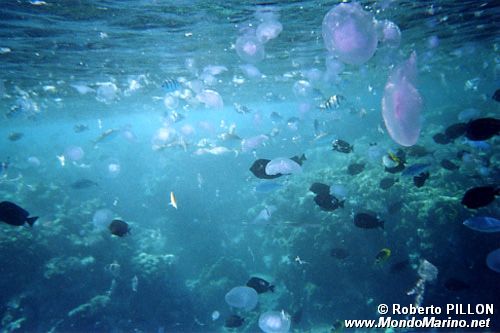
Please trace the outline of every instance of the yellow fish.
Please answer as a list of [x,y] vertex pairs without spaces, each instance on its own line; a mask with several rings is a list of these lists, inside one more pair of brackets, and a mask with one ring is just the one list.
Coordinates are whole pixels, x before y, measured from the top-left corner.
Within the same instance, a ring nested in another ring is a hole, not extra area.
[[176,199],[173,192],[170,192],[170,203],[168,203],[176,209],[178,208]]
[[390,152],[388,152],[388,156],[389,156],[391,160],[399,164],[401,163],[401,162],[400,158],[395,155],[394,153]]
[[378,253],[375,258],[375,264],[381,264],[385,262],[390,256],[391,254],[391,250],[387,248],[382,248]]

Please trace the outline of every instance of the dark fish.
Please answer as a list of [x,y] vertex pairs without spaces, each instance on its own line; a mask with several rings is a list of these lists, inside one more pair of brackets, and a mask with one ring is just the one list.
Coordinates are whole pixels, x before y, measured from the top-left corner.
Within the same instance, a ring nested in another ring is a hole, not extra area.
[[402,272],[410,267],[410,261],[407,259],[403,260],[402,260],[395,263],[390,266],[389,271],[392,273],[398,273]]
[[90,128],[86,125],[82,124],[75,124],[73,128],[73,131],[76,133],[80,133],[85,131],[89,129]]
[[2,201],[4,202],[0,202],[0,221],[4,222],[11,225],[18,226],[25,225],[23,224],[28,223],[31,227],[38,218],[37,216],[33,217],[29,217],[30,213],[17,205],[11,202],[7,201]]
[[318,195],[326,195],[330,194],[330,186],[322,183],[313,183],[308,190]]
[[15,142],[13,141],[17,141],[21,139],[24,135],[23,133],[17,132],[12,132],[14,133],[10,133],[8,137],[9,140]]
[[423,186],[430,175],[429,172],[423,172],[418,175],[413,177],[413,182],[416,187],[419,188]]
[[297,155],[290,158],[292,160],[296,162],[297,164],[302,165],[304,161],[308,160],[307,159],[305,155],[305,154],[300,155],[302,156],[297,156]]
[[476,141],[481,141],[489,139],[494,136],[500,134],[500,119],[492,118],[481,118],[469,122],[466,127],[466,136],[469,140]]
[[241,317],[237,315],[231,315],[225,319],[225,324],[223,325],[227,328],[235,328],[239,327],[243,325],[244,319]]
[[341,105],[341,104],[345,99],[345,97],[341,95],[332,95],[323,103],[318,107],[323,110],[327,110],[338,109]]
[[339,260],[343,260],[347,258],[350,254],[347,249],[339,247],[335,247],[330,250],[330,256],[335,258]]
[[234,103],[234,107],[237,113],[242,114],[246,114],[251,112],[251,110],[247,107],[245,105],[237,104],[239,103]]
[[408,154],[409,156],[418,157],[423,157],[428,155],[432,152],[429,152],[424,146],[416,145],[415,145],[408,148],[407,149]]
[[345,141],[339,139],[332,141],[332,147],[334,151],[336,151],[344,153],[349,153],[353,151],[353,146],[348,143]]
[[92,186],[97,186],[99,185],[95,182],[91,180],[83,178],[76,181],[69,186],[74,189],[84,189],[88,188]]
[[269,282],[261,278],[257,277],[251,277],[249,281],[245,285],[256,290],[258,294],[264,293],[269,291],[274,292],[274,290],[275,286],[270,284]]
[[461,291],[466,290],[471,288],[472,287],[468,284],[458,279],[452,277],[452,278],[447,279],[444,283],[445,288],[449,291]]
[[380,181],[379,186],[382,189],[386,190],[393,186],[398,180],[398,179],[391,177],[385,177]]
[[444,133],[437,133],[432,137],[434,141],[435,142],[439,144],[444,145],[448,144],[452,142]]
[[340,201],[335,197],[330,194],[319,194],[315,196],[314,200],[315,202],[322,210],[327,211],[332,211],[340,207],[344,209],[344,200]]
[[467,126],[467,124],[465,123],[459,123],[448,126],[447,129],[446,127],[444,134],[452,141],[465,134]]
[[444,169],[452,171],[455,170],[459,169],[459,166],[455,164],[451,161],[447,159],[443,159],[440,163],[440,164]]
[[177,91],[181,89],[181,85],[180,82],[175,79],[169,78],[171,79],[167,79],[163,82],[162,87],[165,91],[165,92],[169,93]]
[[365,229],[369,229],[380,228],[384,229],[384,221],[383,221],[379,219],[375,216],[369,213],[356,213],[354,217],[354,223],[357,227]]
[[282,176],[282,174],[270,175],[266,174],[265,169],[266,165],[271,161],[267,159],[257,159],[252,165],[249,170],[258,178],[263,179],[273,179]]
[[384,167],[384,170],[389,173],[395,174],[396,173],[402,172],[405,168],[405,167],[404,163],[400,163],[393,167]]
[[111,234],[115,235],[119,237],[123,237],[130,232],[129,224],[124,221],[118,219],[114,219],[107,228],[110,230]]
[[275,122],[281,122],[279,121],[283,120],[283,118],[280,114],[274,111],[270,114],[270,116],[271,120]]
[[492,186],[483,186],[479,187],[475,187],[467,190],[462,199],[461,203],[468,208],[472,209],[476,209],[481,207],[486,206],[493,202],[495,200],[495,196],[500,194],[500,188]]
[[365,164],[363,163],[353,163],[349,165],[347,169],[347,173],[350,175],[356,175],[360,173],[364,170],[365,166]]
[[492,97],[492,99],[498,102],[500,102],[500,89],[497,89],[494,93]]

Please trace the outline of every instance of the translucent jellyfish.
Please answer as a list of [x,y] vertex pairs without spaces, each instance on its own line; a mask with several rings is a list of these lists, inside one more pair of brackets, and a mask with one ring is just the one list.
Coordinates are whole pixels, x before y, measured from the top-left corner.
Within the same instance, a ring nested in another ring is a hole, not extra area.
[[313,88],[310,82],[305,80],[300,80],[296,82],[295,82],[293,86],[293,91],[295,96],[300,99],[301,98],[307,98],[311,96],[313,92]]
[[428,48],[431,49],[435,48],[439,46],[439,39],[438,37],[434,35],[435,36],[430,36],[427,41]]
[[118,88],[114,83],[110,82],[106,82],[102,83],[98,83],[99,87],[97,90],[97,94],[96,99],[101,102],[107,103],[108,104],[110,103],[118,97]]
[[222,109],[224,105],[222,98],[218,92],[212,90],[206,89],[202,91],[196,96],[198,101],[202,102],[207,108]]
[[247,78],[253,79],[254,78],[261,78],[264,76],[263,75],[258,68],[253,65],[249,64],[244,64],[246,65],[240,65],[239,67],[243,72]]
[[41,161],[35,156],[30,156],[27,160],[28,164],[34,167],[39,167],[41,165]]
[[114,217],[114,213],[111,210],[104,208],[96,211],[93,216],[92,221],[93,226],[94,224],[94,229],[98,231],[106,229]]
[[274,175],[281,174],[285,175],[301,173],[302,169],[300,165],[296,162],[288,158],[279,157],[272,160],[266,165],[265,169],[266,175]]
[[111,159],[107,161],[106,166],[106,174],[108,178],[115,178],[120,174],[121,170],[121,166],[118,160],[116,159]]
[[398,26],[394,22],[387,20],[377,22],[378,37],[381,42],[390,47],[395,47],[393,48],[399,47],[401,40],[401,32]]
[[438,271],[437,267],[432,264],[428,261],[424,259],[423,259],[420,264],[417,272],[421,279],[422,279],[426,282],[430,282],[435,281],[438,275]]
[[236,308],[240,308],[248,311],[254,309],[258,302],[258,295],[255,289],[245,286],[238,286],[230,290],[225,296],[225,300],[227,304],[231,306]]
[[258,62],[264,58],[265,54],[264,46],[255,36],[249,35],[239,36],[236,42],[236,51],[239,57],[245,62],[254,63]]
[[290,316],[283,311],[280,312],[276,311],[267,311],[269,312],[262,313],[259,318],[259,327],[263,332],[268,333],[285,333],[289,332],[291,324]]
[[403,146],[411,146],[415,144],[419,137],[421,129],[421,122],[420,115],[422,107],[422,99],[420,94],[414,85],[416,78],[416,55],[414,51],[408,60],[396,68],[389,78],[386,84],[382,101],[382,115],[389,134],[394,141]]
[[373,56],[377,47],[377,36],[373,16],[371,13],[364,11],[359,3],[341,3],[334,7],[325,15],[322,25],[322,33],[325,45],[327,49],[339,58],[342,62],[355,65],[363,64]]
[[243,152],[246,152],[254,150],[262,146],[269,138],[268,136],[262,134],[256,136],[244,139],[243,139],[241,143]]
[[488,254],[486,261],[487,266],[492,270],[498,273],[500,273],[500,248],[498,249],[493,251]]
[[282,24],[278,21],[272,20],[268,21],[265,21],[260,24],[257,28],[256,33],[257,38],[261,43],[265,43],[272,39],[276,38],[281,32],[282,32],[283,28]]
[[82,148],[78,146],[71,146],[67,148],[66,149],[64,153],[65,158],[72,161],[76,161],[81,160],[84,156],[84,152]]

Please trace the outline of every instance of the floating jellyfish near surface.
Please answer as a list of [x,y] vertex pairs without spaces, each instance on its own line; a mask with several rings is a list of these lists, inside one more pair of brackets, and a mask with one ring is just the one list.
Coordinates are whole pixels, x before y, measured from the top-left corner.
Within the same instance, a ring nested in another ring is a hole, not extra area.
[[325,15],[322,25],[322,34],[326,48],[340,59],[344,63],[356,65],[361,65],[370,59],[374,54],[376,50],[378,41],[373,16],[372,14],[363,10],[360,4],[356,3],[341,3],[334,7]]
[[254,309],[257,304],[258,300],[258,293],[252,288],[245,286],[238,286],[230,290],[225,296],[225,300],[227,304],[231,306],[236,308],[240,308],[249,311]]
[[250,63],[255,63],[260,61],[264,58],[265,54],[264,46],[255,36],[249,35],[239,36],[235,43],[236,51],[239,57],[244,61]]
[[486,261],[487,266],[492,270],[498,273],[500,273],[500,248],[498,249],[493,251],[488,254]]
[[423,102],[420,94],[414,85],[416,78],[416,54],[414,51],[408,60],[396,68],[389,78],[386,84],[382,101],[382,114],[384,122],[389,134],[394,141],[400,145],[409,147],[415,144],[418,140],[421,129],[421,123],[420,115]]
[[84,152],[82,148],[77,146],[70,146],[65,150],[64,155],[68,160],[75,161],[81,160],[84,156]]
[[269,312],[262,313],[259,318],[259,327],[263,332],[268,333],[285,333],[289,332],[291,324],[290,318],[288,314],[283,311],[280,312],[276,311],[267,311]]
[[267,175],[275,175],[280,174],[285,175],[301,173],[302,169],[300,165],[296,162],[288,158],[279,157],[272,160],[265,166],[265,171]]

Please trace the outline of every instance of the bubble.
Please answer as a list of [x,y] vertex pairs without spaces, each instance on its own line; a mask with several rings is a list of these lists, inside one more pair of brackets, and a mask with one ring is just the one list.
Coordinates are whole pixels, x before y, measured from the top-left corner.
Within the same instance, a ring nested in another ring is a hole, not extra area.
[[269,312],[262,313],[259,318],[259,327],[263,332],[268,333],[285,333],[289,332],[291,324],[290,318],[284,311],[280,312],[276,311],[267,311]]
[[373,56],[377,47],[377,36],[374,22],[372,14],[363,10],[360,4],[356,3],[341,3],[330,10],[324,17],[322,27],[322,33],[325,45],[327,49],[339,58],[342,62],[355,65],[363,64]]
[[95,230],[98,231],[105,230],[108,226],[114,217],[114,212],[106,208],[102,208],[104,209],[98,209],[94,214],[92,219],[92,223],[94,227]]
[[267,21],[263,22],[257,27],[256,34],[257,38],[261,43],[265,43],[272,39],[276,38],[282,31],[283,27],[281,23],[277,21],[271,20],[272,21]]
[[236,308],[240,308],[244,309],[248,311],[254,309],[257,304],[258,300],[258,295],[255,289],[245,286],[238,286],[230,290],[225,296],[225,300],[227,304],[231,306]]
[[264,47],[262,43],[255,36],[249,35],[245,35],[237,38],[236,43],[236,51],[238,55],[243,61],[251,63],[255,63],[260,61],[264,58],[265,54]]
[[67,148],[66,149],[64,153],[65,158],[72,161],[76,161],[81,160],[84,156],[84,152],[82,148],[78,146],[71,146]]

